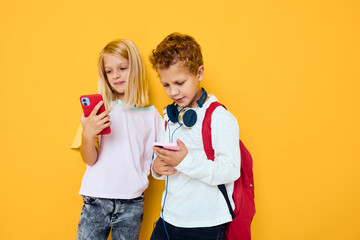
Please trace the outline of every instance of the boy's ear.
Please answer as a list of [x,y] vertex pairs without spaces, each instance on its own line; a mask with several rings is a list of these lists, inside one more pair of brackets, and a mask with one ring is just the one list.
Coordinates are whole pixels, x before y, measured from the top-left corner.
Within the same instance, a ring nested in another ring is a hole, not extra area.
[[202,64],[198,69],[197,77],[199,82],[203,80],[204,72],[204,67]]

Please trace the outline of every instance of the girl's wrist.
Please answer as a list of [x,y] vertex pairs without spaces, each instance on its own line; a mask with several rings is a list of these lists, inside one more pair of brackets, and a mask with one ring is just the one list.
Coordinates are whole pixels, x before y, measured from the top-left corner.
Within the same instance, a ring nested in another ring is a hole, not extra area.
[[96,135],[89,134],[85,132],[84,131],[82,135],[83,139],[83,140],[88,141],[94,141],[96,136]]

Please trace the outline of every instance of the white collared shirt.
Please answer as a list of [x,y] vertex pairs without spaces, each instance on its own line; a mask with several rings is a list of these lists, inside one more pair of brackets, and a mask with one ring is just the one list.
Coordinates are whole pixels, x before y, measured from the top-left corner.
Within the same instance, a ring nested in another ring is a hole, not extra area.
[[[219,225],[228,222],[232,220],[224,197],[216,186],[220,184],[225,184],[231,203],[234,209],[232,197],[234,182],[240,175],[240,163],[239,130],[237,121],[233,115],[222,107],[216,108],[212,115],[211,128],[212,143],[215,153],[215,161],[208,160],[204,151],[201,131],[202,125],[206,110],[212,102],[217,101],[215,96],[209,94],[210,98],[205,103],[203,107],[196,109],[197,117],[197,123],[191,128],[181,127],[174,132],[175,129],[179,127],[179,123],[173,123],[169,122],[166,132],[161,136],[161,141],[169,142],[173,133],[173,143],[179,138],[185,145],[188,151],[187,155],[183,160],[176,168],[178,172],[168,177],[168,186],[166,199],[164,207],[164,201],[166,190],[163,192],[162,205],[164,208],[163,215],[165,221],[173,225],[180,227],[207,227]],[[152,170],[152,175],[158,179],[166,179],[166,176],[159,176]]]

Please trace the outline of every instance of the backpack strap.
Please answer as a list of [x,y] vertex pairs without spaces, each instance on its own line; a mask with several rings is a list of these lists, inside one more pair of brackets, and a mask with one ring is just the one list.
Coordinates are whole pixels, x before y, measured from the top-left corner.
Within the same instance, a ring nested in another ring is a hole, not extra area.
[[218,106],[221,106],[225,108],[226,110],[226,107],[218,102],[214,102],[210,104],[205,113],[205,116],[203,121],[202,130],[202,137],[204,148],[204,150],[208,159],[214,161],[214,151],[212,147],[211,130],[211,118],[214,111]]
[[[214,161],[215,156],[214,155],[214,150],[212,146],[211,131],[211,118],[212,114],[217,107],[220,106],[224,107],[226,110],[226,107],[218,102],[214,102],[210,104],[205,113],[205,116],[203,121],[202,130],[202,135],[204,150],[208,159]],[[228,208],[233,220],[235,217],[235,215],[230,203],[226,189],[225,184],[220,184],[222,185],[218,185],[219,190],[220,190],[224,197],[228,207]]]

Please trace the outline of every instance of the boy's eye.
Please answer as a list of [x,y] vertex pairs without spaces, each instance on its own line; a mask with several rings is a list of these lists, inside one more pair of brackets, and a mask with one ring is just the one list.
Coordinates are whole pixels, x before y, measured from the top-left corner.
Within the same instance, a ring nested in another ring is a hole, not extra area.
[[181,85],[185,83],[183,82],[177,82],[177,85]]

